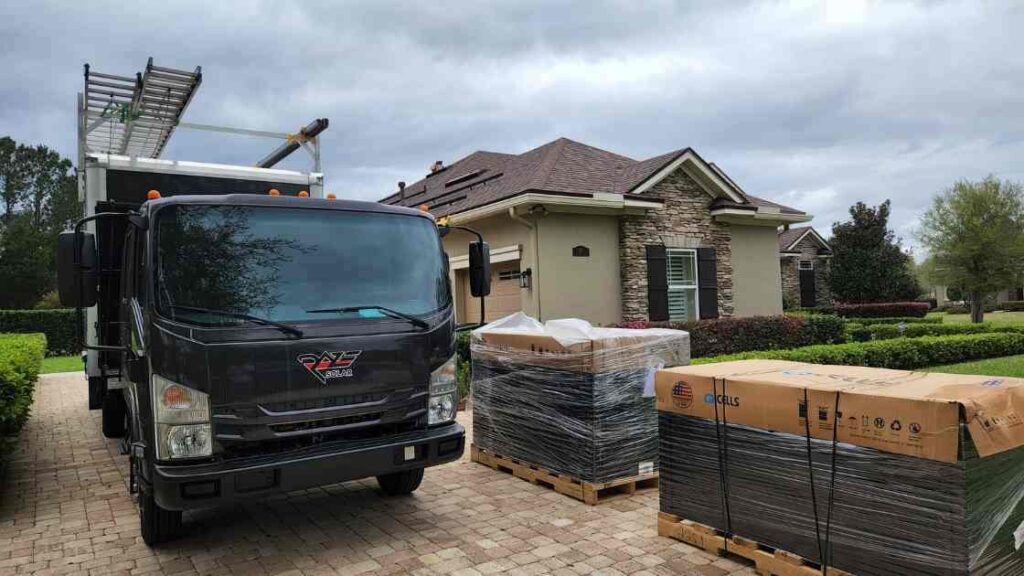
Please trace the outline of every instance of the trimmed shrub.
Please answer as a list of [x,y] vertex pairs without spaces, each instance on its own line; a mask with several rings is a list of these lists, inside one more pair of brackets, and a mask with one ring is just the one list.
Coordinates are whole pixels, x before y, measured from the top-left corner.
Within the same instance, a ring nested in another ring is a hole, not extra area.
[[[936,310],[952,314],[970,314],[970,304],[945,304],[947,305],[941,306]],[[983,312],[988,313],[995,312],[997,309],[996,305],[991,303],[985,303],[983,306]]]
[[925,302],[880,302],[878,303],[839,304],[835,305],[835,313],[840,316],[858,318],[891,317],[925,317],[929,311],[929,305]]
[[856,318],[848,320],[849,323],[857,323],[862,325],[867,324],[873,325],[882,324],[943,324],[943,316],[937,315],[924,317],[901,317],[879,318],[870,318],[862,319]]
[[39,373],[46,348],[46,337],[41,334],[0,334],[0,439],[17,433],[26,421],[31,407],[35,381]]
[[464,331],[456,334],[457,377],[458,393],[460,399],[465,399],[469,397],[471,389],[470,385],[471,379],[471,360],[470,331]]
[[47,356],[73,355],[78,354],[84,349],[82,335],[79,330],[75,309],[58,309],[56,310],[0,310],[0,333],[41,333],[46,335]]
[[725,318],[684,322],[660,322],[636,321],[623,323],[619,327],[639,329],[654,327],[665,327],[690,332],[691,356],[695,358],[755,350],[787,349],[814,344],[825,344],[844,342],[845,321],[835,316],[818,314],[814,315],[799,315],[761,316],[738,318]]
[[1024,311],[1024,301],[1006,301],[997,304],[997,309],[1004,311]]
[[700,364],[747,359],[776,359],[823,364],[867,366],[900,369],[913,369],[1024,353],[1024,334],[1014,333],[987,333],[947,336],[929,336],[917,338],[903,338],[866,342],[858,342],[835,345],[819,345],[787,350],[748,352],[695,360],[694,364]]
[[947,335],[991,333],[1024,333],[1024,324],[1005,323],[1001,324],[983,323],[974,324],[914,324],[903,326],[887,324],[875,324],[864,327],[870,334],[870,339],[878,340],[902,337],[939,336]]

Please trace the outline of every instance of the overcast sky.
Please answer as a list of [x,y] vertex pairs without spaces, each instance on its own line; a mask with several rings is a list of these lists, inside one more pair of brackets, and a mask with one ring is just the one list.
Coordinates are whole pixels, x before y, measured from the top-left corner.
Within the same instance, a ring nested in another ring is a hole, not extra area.
[[[435,159],[451,162],[477,149],[518,153],[563,136],[639,159],[688,145],[720,165],[748,192],[808,211],[823,234],[856,201],[894,201],[893,227],[910,244],[917,219],[934,194],[960,178],[1000,177],[1024,181],[1024,2],[795,2],[761,3],[677,2],[444,2],[231,2],[226,0],[143,2],[11,2],[0,5],[0,132],[22,142],[47,144],[74,158],[75,136],[74,104],[86,61],[98,71],[129,75],[143,68],[149,55],[160,65],[182,68],[203,67],[204,81],[184,120],[289,132],[317,117],[328,117],[332,125],[322,138],[327,189],[347,198],[377,199],[393,191],[398,180],[416,181]],[[179,130],[164,157],[251,164],[276,145],[273,141]],[[306,158],[296,154],[287,166],[307,170]]]

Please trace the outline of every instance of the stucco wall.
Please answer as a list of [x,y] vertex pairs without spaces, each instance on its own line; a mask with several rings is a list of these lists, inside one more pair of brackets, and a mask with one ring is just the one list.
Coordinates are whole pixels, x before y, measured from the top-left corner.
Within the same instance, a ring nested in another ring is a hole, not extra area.
[[749,226],[732,225],[730,229],[730,244],[733,269],[733,284],[734,314],[738,316],[767,315],[781,314],[782,310],[782,296],[777,241],[777,230],[773,227]]
[[[602,216],[551,213],[537,218],[539,235],[540,257],[539,275],[535,270],[534,282],[540,293],[540,317],[544,320],[560,318],[583,318],[594,324],[606,325],[618,322],[621,318],[619,264],[619,229],[618,218],[614,216]],[[578,257],[571,255],[574,246],[586,246],[589,250],[589,257]]]
[[[620,263],[622,314],[624,320],[648,319],[646,245],[662,244],[668,247],[684,248],[711,247],[715,250],[717,263],[718,307],[720,316],[731,316],[734,312],[733,269],[730,242],[730,224],[714,221],[710,215],[710,204],[713,199],[680,169],[644,193],[645,197],[664,199],[664,207],[644,215],[624,216],[620,218]],[[774,238],[771,245],[778,245]]]
[[[480,232],[493,251],[510,246],[519,245],[521,254],[520,270],[535,266],[533,243],[533,235],[530,229],[506,216],[502,215],[473,222],[467,226]],[[454,230],[442,240],[444,247],[450,258],[467,255],[468,245],[476,237],[462,231]],[[465,303],[472,297],[462,289],[463,283],[455,282],[455,271],[452,272],[453,293],[456,299],[456,313],[459,319],[464,318]],[[533,290],[521,289],[523,311],[533,316],[537,316],[537,302]]]

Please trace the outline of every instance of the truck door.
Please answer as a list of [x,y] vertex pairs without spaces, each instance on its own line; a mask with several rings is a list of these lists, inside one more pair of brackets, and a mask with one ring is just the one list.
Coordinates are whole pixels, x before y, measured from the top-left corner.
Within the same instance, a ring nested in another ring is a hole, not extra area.
[[144,313],[146,300],[145,264],[145,235],[133,226],[129,226],[125,237],[120,284],[120,332],[122,345],[127,346],[129,351],[123,354],[122,363],[128,381],[134,383],[144,383],[148,377],[148,365],[145,358],[145,332]]

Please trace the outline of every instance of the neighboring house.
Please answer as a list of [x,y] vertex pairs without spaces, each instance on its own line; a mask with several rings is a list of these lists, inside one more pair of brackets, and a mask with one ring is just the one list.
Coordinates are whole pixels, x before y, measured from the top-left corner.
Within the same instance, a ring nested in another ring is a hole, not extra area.
[[808,308],[829,306],[833,303],[828,282],[828,272],[832,251],[826,240],[811,226],[791,228],[786,227],[778,233],[778,241],[783,299],[786,308]]
[[[384,198],[381,202],[413,207],[426,205],[432,214],[480,231],[490,245],[493,275],[492,293],[486,300],[487,321],[521,310],[542,320],[576,316],[604,326],[624,320],[664,320],[781,313],[782,303],[776,233],[780,225],[808,221],[808,214],[746,194],[723,172],[688,148],[640,161],[563,138],[520,154],[477,151],[447,167],[437,162],[426,177]],[[476,321],[480,311],[469,295],[466,252],[472,236],[454,229],[443,241],[449,256],[459,321]]]

